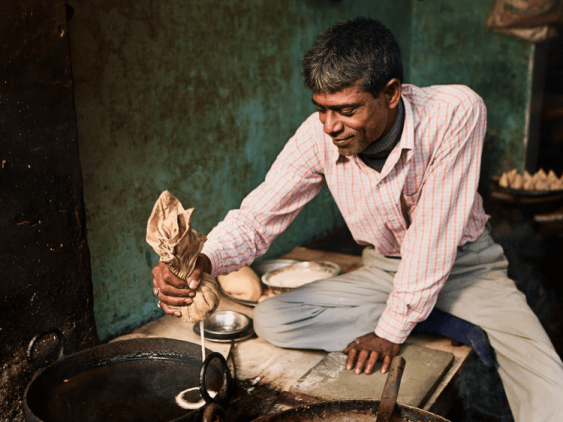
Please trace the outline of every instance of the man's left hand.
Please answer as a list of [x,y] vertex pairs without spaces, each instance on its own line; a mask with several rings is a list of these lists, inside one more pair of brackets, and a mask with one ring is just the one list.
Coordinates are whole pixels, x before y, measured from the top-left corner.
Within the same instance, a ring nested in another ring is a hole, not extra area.
[[356,339],[345,348],[342,353],[349,355],[346,363],[346,367],[349,371],[355,367],[355,373],[360,375],[363,371],[367,374],[371,374],[376,363],[379,360],[383,361],[381,373],[386,373],[390,366],[392,359],[399,353],[401,345],[389,341],[379,337],[374,333],[370,333]]

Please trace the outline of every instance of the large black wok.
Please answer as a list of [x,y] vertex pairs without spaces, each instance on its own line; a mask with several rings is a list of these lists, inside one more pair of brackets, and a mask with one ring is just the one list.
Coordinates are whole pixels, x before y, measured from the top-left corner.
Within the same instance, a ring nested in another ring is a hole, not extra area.
[[[58,422],[77,421],[86,422],[181,421],[201,421],[206,406],[196,410],[186,410],[178,405],[175,398],[179,393],[191,387],[198,387],[207,404],[212,403],[214,409],[227,405],[236,388],[226,361],[221,354],[206,351],[207,358],[202,366],[200,345],[178,340],[162,338],[135,339],[119,341],[91,348],[65,357],[62,333],[55,328],[34,338],[28,347],[28,359],[33,363],[34,348],[38,339],[52,332],[58,337],[58,359],[37,372],[27,387],[24,396],[24,411],[27,422]],[[208,391],[220,391],[213,399]]]
[[405,364],[404,358],[398,356],[394,358],[383,392],[381,400],[354,400],[332,401],[300,406],[278,413],[257,418],[252,422],[365,422],[449,422],[448,420],[426,411],[413,407],[396,403],[401,379]]
[[[254,420],[253,422],[353,422],[373,422],[377,421],[376,416],[379,409],[380,402],[376,400],[372,401],[368,400],[345,400],[341,401],[333,401],[298,407],[275,414],[263,416]],[[402,404],[397,404],[395,408],[394,413],[389,421],[394,422],[404,421],[405,422],[451,422],[446,419],[426,411]]]

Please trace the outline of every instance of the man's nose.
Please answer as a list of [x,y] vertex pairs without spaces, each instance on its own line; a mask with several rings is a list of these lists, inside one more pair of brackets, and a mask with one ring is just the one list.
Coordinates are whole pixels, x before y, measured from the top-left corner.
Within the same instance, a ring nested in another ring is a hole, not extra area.
[[332,136],[342,131],[343,127],[342,123],[339,119],[337,114],[333,111],[329,110],[329,111],[325,113],[323,124],[323,131],[327,134]]

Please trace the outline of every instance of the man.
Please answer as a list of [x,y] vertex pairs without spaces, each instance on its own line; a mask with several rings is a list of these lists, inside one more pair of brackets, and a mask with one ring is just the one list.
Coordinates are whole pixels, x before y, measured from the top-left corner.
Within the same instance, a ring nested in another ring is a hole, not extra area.
[[512,281],[506,277],[507,262],[501,247],[493,242],[486,227],[487,219],[477,189],[483,140],[486,128],[486,111],[482,98],[465,86],[438,86],[423,88],[403,84],[400,50],[392,34],[380,23],[364,17],[338,23],[320,35],[304,60],[305,85],[312,91],[317,111],[306,120],[284,147],[262,184],[245,198],[239,210],[232,210],[211,233],[188,283],[175,277],[162,262],[153,271],[155,289],[166,313],[175,314],[169,306],[186,305],[193,296],[203,271],[216,275],[232,272],[263,254],[275,237],[285,229],[301,209],[327,184],[356,242],[365,245],[362,268],[347,274],[314,282],[262,302],[254,309],[254,324],[258,335],[281,347],[322,349],[347,353],[347,368],[370,374],[379,359],[384,373],[417,322],[425,320],[434,306],[484,328],[496,353],[500,374],[516,421],[557,421],[563,416],[563,366],[541,325]]

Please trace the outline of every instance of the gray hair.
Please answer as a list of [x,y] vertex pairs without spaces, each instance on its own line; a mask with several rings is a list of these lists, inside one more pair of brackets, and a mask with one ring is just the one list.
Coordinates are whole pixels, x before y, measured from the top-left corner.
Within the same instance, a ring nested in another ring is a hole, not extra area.
[[304,56],[303,67],[305,84],[312,92],[332,93],[358,82],[361,89],[377,98],[384,87],[391,79],[396,78],[403,83],[403,71],[400,48],[391,32],[382,24],[378,21],[370,18],[359,17],[337,23],[318,36],[309,52]]

